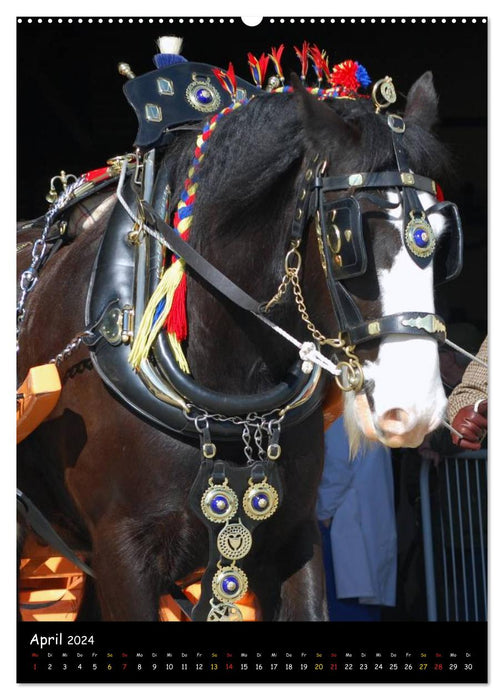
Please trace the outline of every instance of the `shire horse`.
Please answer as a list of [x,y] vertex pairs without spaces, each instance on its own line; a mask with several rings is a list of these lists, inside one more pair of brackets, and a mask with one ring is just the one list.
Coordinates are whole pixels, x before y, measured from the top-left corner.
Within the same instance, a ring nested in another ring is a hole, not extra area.
[[[107,621],[157,621],[160,596],[208,566],[209,540],[204,521],[190,508],[189,495],[202,461],[198,440],[178,435],[141,416],[111,391],[89,360],[89,349],[83,344],[61,363],[63,392],[51,416],[19,445],[19,484],[71,547],[84,553],[94,573],[100,619]],[[262,93],[218,122],[200,171],[189,244],[250,296],[265,302],[275,297],[284,273],[296,201],[315,153],[329,178],[358,173],[398,171],[390,125],[369,99],[315,99],[299,82],[292,93]],[[294,425],[282,428],[277,468],[283,496],[277,511],[254,530],[253,545],[243,564],[263,620],[294,621],[327,619],[322,558],[315,508],[324,455],[323,414],[320,401]],[[409,335],[392,329],[389,334],[366,337],[352,350],[363,372],[363,385],[344,394],[344,415],[355,448],[360,441],[377,440],[390,447],[414,447],[439,424],[445,409],[445,397],[439,375],[437,336],[431,331]],[[188,336],[185,350],[193,379],[209,390],[232,396],[262,394],[280,382],[298,356],[298,349],[252,315],[243,312],[189,269],[187,282]],[[27,297],[19,341],[19,375],[55,357],[84,327],[85,305],[94,263],[116,199],[114,185],[77,206],[70,216],[63,245],[45,264],[36,286]],[[434,318],[433,259],[419,266],[407,249],[402,235],[406,186],[379,184],[372,190],[359,190],[362,229],[367,264],[360,274],[338,281],[365,323],[412,312]],[[411,171],[436,180],[445,166],[443,149],[431,132],[437,113],[437,98],[429,72],[412,85],[406,100],[401,152]],[[299,277],[306,314],[322,338],[338,338],[340,333],[319,249],[316,216],[311,216],[304,226]],[[169,159],[168,182],[176,204],[194,151],[195,132],[181,130],[159,160]],[[265,315],[301,341],[314,340],[291,289],[285,289]],[[243,465],[243,442],[216,438],[217,454],[224,465]],[[348,183],[327,193],[328,206],[359,192]],[[434,210],[429,218],[435,240],[443,230],[443,211]],[[30,246],[18,254],[21,272],[31,265]],[[436,204],[435,194],[419,193],[424,211]],[[19,241],[33,241],[37,234],[26,228]],[[88,218],[76,235],[84,206]],[[80,619],[97,615],[82,607]],[[335,348],[321,344],[328,359]],[[345,373],[355,372],[348,362]]]

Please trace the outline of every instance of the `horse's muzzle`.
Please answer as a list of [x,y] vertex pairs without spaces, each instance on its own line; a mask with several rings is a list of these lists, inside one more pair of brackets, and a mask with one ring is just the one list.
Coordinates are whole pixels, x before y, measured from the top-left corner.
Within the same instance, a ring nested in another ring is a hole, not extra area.
[[366,438],[372,441],[378,441],[391,448],[416,448],[422,443],[426,435],[434,430],[440,423],[442,415],[437,409],[432,416],[418,416],[414,410],[397,407],[389,409],[382,414],[377,416],[372,413],[368,399],[364,393],[360,393],[355,398],[356,415],[361,429]]

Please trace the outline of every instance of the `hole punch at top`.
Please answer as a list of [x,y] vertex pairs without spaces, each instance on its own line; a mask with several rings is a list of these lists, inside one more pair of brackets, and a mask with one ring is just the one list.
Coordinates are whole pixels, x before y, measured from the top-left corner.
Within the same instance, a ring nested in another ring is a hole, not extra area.
[[244,16],[246,17],[241,17],[242,22],[247,26],[250,27],[255,27],[259,25],[262,21],[263,17],[251,16]]

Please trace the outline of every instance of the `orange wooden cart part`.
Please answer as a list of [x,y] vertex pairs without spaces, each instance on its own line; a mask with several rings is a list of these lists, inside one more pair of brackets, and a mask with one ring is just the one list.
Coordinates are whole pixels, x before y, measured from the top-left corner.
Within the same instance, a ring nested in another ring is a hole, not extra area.
[[[75,621],[83,596],[85,575],[80,569],[48,546],[41,545],[34,536],[29,535],[24,546],[20,565],[19,582],[19,597],[22,621],[46,621],[71,622]],[[160,621],[189,621],[187,617],[180,609],[171,596],[165,595],[160,598]],[[245,621],[256,621],[260,619],[256,598],[250,591],[237,604]],[[185,594],[193,604],[199,599],[201,588],[200,582],[195,582],[183,588]]]
[[61,392],[61,383],[57,367],[53,363],[32,367],[29,371],[24,381],[17,391],[17,444],[26,438],[51,412],[58,402]]

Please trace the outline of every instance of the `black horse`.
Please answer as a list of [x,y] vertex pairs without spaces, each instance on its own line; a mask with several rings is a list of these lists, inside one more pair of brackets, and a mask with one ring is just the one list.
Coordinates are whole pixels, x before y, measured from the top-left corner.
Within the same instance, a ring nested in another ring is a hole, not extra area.
[[[208,566],[209,546],[205,524],[190,507],[189,494],[201,466],[201,448],[195,440],[178,436],[139,416],[112,393],[90,363],[84,343],[61,365],[63,388],[59,403],[47,420],[19,445],[19,484],[73,548],[84,552],[94,572],[102,620],[158,620],[160,596]],[[299,84],[292,93],[262,93],[221,119],[212,136],[200,172],[189,243],[242,290],[263,303],[274,298],[285,273],[285,261],[300,191],[315,158],[325,177],[399,170],[387,116],[377,112],[370,99],[316,99]],[[281,427],[281,455],[276,462],[283,499],[276,512],[254,530],[252,549],[245,559],[249,589],[255,593],[263,620],[326,620],[324,579],[315,507],[323,460],[323,420],[320,400],[296,425]],[[415,446],[438,422],[445,410],[433,334],[411,336],[398,333],[365,339],[345,371],[363,367],[364,383],[346,395],[346,417],[355,440],[358,433],[394,446]],[[192,376],[198,384],[225,395],[262,395],[283,380],[298,356],[298,349],[252,315],[243,312],[188,268],[187,299],[189,333],[185,349]],[[114,186],[73,208],[61,248],[48,260],[33,291],[27,296],[19,340],[19,374],[23,378],[29,368],[54,358],[85,326],[85,304],[95,259],[117,198]],[[413,291],[401,229],[401,186],[380,186],[360,201],[367,265],[361,274],[342,283],[365,321],[405,312],[434,312],[432,262],[414,271]],[[300,312],[300,300],[289,285],[265,315],[300,341],[313,340],[313,327],[321,338],[339,338],[339,330],[321,260],[316,216],[304,225],[299,276],[306,318]],[[435,180],[444,166],[444,151],[432,133],[437,101],[430,73],[423,76],[411,87],[404,112],[403,154],[411,171]],[[169,216],[178,202],[194,152],[196,132],[182,130],[159,157],[159,170],[172,193]],[[239,467],[245,462],[243,440],[216,440],[217,455],[224,465]],[[354,194],[359,188],[349,184],[328,194],[329,203]],[[20,271],[30,266],[31,249],[29,245],[18,254]],[[41,233],[27,228],[18,241],[31,242]],[[420,194],[425,209],[435,201],[434,194]],[[387,370],[387,352],[393,352],[394,372]],[[408,400],[396,399],[396,387]]]

